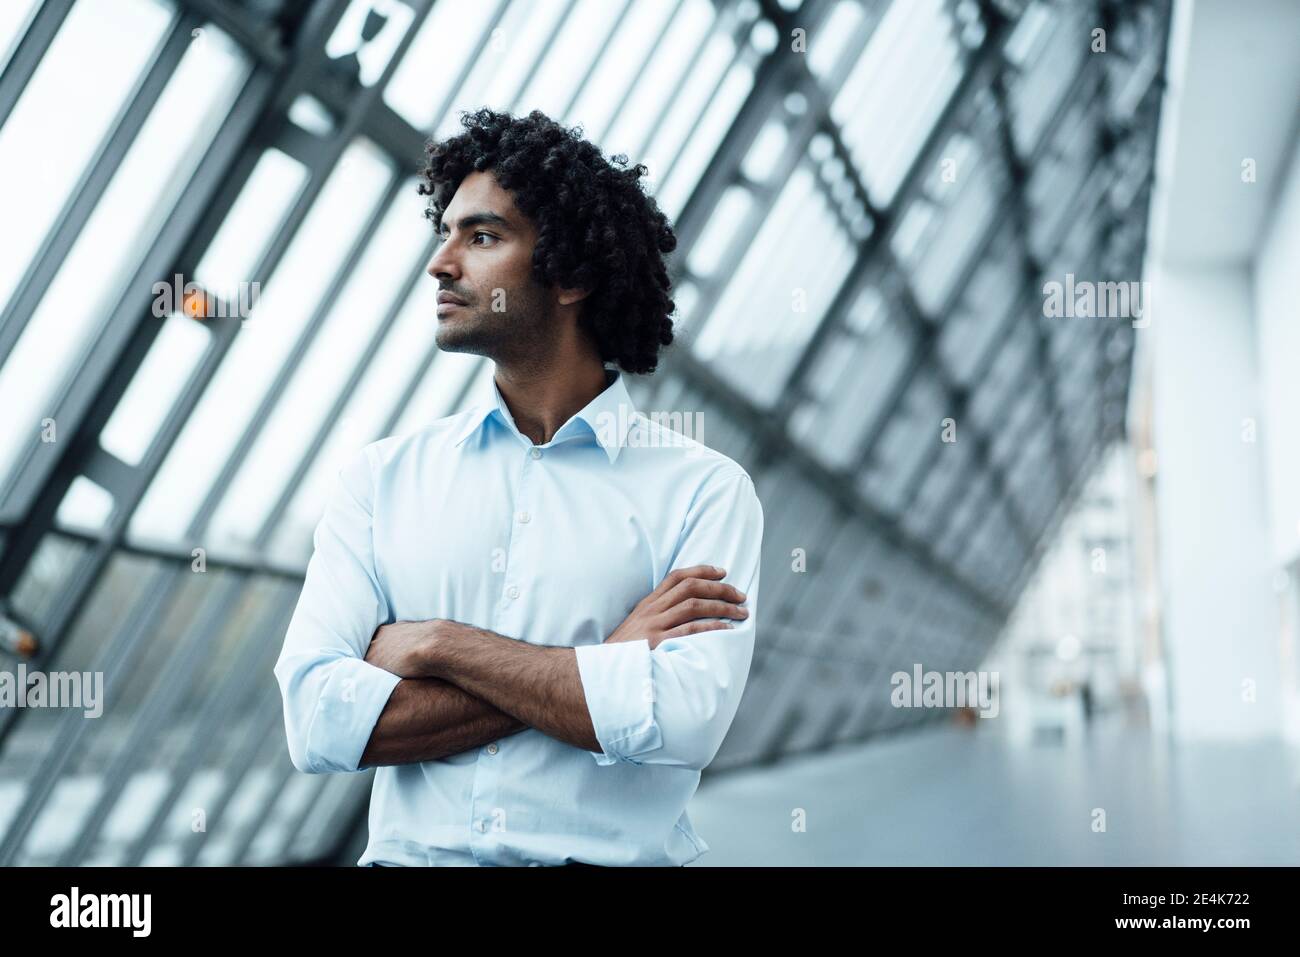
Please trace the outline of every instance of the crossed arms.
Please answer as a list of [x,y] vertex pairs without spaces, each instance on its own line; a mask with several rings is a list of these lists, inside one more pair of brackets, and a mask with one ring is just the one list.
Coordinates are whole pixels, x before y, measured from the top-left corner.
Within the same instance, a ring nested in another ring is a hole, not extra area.
[[[400,764],[436,759],[467,750],[530,727],[590,752],[601,751],[586,700],[575,649],[534,645],[453,621],[433,620],[382,625],[371,642],[364,660],[402,677],[380,716],[360,762],[362,766]],[[745,594],[721,581],[726,571],[705,565],[672,571],[633,611],[606,643],[647,639],[651,651],[666,639],[731,627],[728,621],[708,621],[708,617],[746,619]]]
[[[711,760],[735,715],[752,656],[763,514],[749,477],[738,470],[710,477],[696,495],[673,555],[670,573],[602,644],[574,648],[534,644],[448,620],[386,623],[392,616],[374,569],[371,528],[373,486],[368,448],[344,467],[315,535],[315,552],[275,670],[282,692],[289,752],[296,768],[311,773],[360,771],[372,766],[436,760],[530,728],[591,753],[598,765],[621,761],[701,768]],[[728,571],[714,570],[704,560],[722,562]],[[729,576],[744,592],[721,580]]]

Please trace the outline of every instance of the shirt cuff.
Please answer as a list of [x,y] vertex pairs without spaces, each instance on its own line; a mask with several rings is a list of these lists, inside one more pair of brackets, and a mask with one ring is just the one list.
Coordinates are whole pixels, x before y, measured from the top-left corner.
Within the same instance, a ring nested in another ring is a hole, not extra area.
[[647,640],[576,646],[575,652],[583,690],[597,740],[604,752],[589,751],[600,766],[623,761],[638,763],[633,756],[662,747],[662,735],[654,717],[654,691],[651,654]]
[[375,726],[394,688],[403,679],[360,658],[341,656],[333,663],[329,677],[321,691],[317,711],[308,735],[308,754],[329,756],[327,771],[361,771],[360,762]]

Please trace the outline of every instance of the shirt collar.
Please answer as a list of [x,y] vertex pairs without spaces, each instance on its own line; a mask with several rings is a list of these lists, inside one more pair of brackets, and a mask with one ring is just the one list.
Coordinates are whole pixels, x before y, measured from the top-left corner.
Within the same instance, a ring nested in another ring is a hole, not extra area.
[[[606,369],[606,388],[566,422],[543,448],[569,439],[576,432],[589,430],[604,450],[610,463],[615,463],[633,424],[636,412],[620,370]],[[456,438],[455,445],[460,446],[495,414],[500,421],[524,443],[531,445],[531,440],[520,433],[493,377],[492,381],[493,399],[473,408]]]

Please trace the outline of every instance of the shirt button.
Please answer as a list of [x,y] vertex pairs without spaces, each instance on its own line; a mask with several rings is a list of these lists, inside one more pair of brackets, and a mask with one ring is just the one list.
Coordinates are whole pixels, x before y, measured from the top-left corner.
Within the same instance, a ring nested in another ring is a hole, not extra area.
[[517,516],[519,522],[525,524],[530,521],[530,514],[526,511],[520,511]]
[[507,590],[507,594],[509,598],[514,599],[519,596],[519,587],[512,585]]
[[497,743],[493,743],[488,745],[486,749],[487,753],[491,755],[494,755],[499,751]]
[[488,826],[488,822],[484,819],[480,819],[477,825],[479,832],[486,832]]
[[542,451],[536,448],[532,448],[530,452],[531,457],[534,459],[540,459],[542,456]]

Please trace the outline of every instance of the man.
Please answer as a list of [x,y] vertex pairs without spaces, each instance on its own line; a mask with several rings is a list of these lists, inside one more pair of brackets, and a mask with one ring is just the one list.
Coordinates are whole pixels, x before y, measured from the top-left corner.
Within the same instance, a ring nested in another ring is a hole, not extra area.
[[536,111],[523,119],[485,110],[461,117],[467,132],[430,147],[421,192],[430,197],[428,215],[444,240],[426,270],[439,284],[438,347],[488,356],[495,362],[493,401],[436,421],[420,431],[371,443],[345,465],[315,534],[315,553],[277,665],[292,763],[305,773],[354,772],[376,767],[363,865],[683,865],[708,850],[684,810],[733,720],[746,682],[754,645],[763,513],[751,479],[738,463],[634,411],[621,374],[653,372],[660,347],[672,342],[670,285],[662,256],[677,242],[661,211],[639,185],[644,166],[628,169]]

